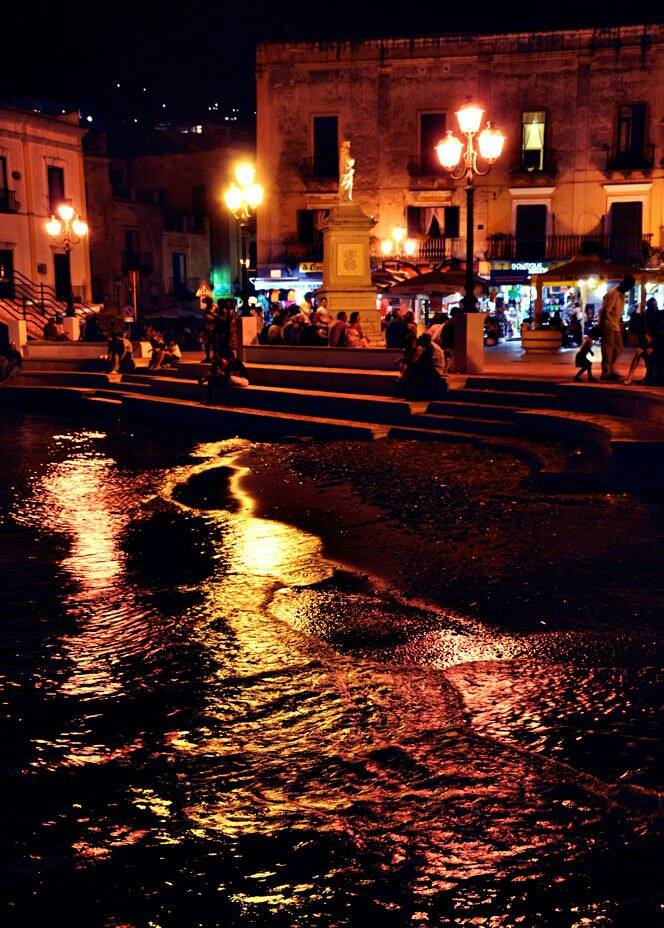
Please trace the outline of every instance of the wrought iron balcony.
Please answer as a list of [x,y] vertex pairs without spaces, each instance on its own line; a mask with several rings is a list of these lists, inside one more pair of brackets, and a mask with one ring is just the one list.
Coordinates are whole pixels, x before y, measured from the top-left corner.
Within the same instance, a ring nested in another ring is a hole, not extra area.
[[130,271],[138,271],[144,276],[152,273],[152,253],[147,253],[122,251],[122,269],[124,274]]
[[652,234],[640,235],[599,234],[595,235],[553,235],[535,239],[518,238],[514,235],[497,233],[487,236],[486,259],[495,260],[520,261],[544,261],[567,260],[579,254],[596,254],[602,257],[629,262],[642,263],[649,253]]
[[618,148],[608,148],[607,155],[606,172],[619,171],[642,171],[646,172],[652,169],[654,162],[654,152],[655,148],[654,144],[645,144],[637,148],[632,148],[623,150]]
[[207,216],[203,215],[189,214],[166,214],[164,217],[164,230],[168,231],[198,234],[205,234],[208,230],[208,223]]
[[0,213],[15,213],[19,212],[21,204],[16,200],[16,191],[5,188],[0,190]]
[[402,252],[387,255],[382,252],[378,238],[373,240],[371,246],[371,258],[387,261],[403,261],[415,264],[438,264],[451,259],[465,260],[466,239],[459,237],[423,237],[418,239],[416,249],[412,255],[408,255]]
[[409,156],[407,167],[410,177],[439,177],[442,179],[448,179],[448,172],[439,164],[418,155]]
[[336,158],[315,156],[310,156],[300,160],[299,165],[299,170],[302,177],[307,181],[311,181],[323,183],[338,184],[339,177],[338,172],[338,164]]

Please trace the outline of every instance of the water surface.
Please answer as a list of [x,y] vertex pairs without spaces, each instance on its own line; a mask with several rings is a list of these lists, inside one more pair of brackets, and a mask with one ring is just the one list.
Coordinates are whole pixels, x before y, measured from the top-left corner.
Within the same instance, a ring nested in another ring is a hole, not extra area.
[[503,634],[472,619],[402,602],[398,596],[324,560],[316,535],[257,516],[243,487],[239,440],[200,445],[155,431],[99,430],[77,420],[2,414],[5,443],[0,484],[0,572],[4,609],[0,640],[5,816],[2,881],[7,925],[156,926],[302,925],[579,926],[659,925],[663,915],[661,819],[652,811],[661,782],[662,673],[652,656],[660,643],[627,635],[623,641],[581,633]]

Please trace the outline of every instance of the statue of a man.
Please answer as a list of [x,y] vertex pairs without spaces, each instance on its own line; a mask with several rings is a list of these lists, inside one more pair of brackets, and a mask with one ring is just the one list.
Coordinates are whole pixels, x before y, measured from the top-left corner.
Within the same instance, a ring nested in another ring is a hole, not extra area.
[[355,159],[350,157],[350,141],[346,140],[341,143],[339,154],[339,202],[348,202],[352,201],[352,196],[354,169]]

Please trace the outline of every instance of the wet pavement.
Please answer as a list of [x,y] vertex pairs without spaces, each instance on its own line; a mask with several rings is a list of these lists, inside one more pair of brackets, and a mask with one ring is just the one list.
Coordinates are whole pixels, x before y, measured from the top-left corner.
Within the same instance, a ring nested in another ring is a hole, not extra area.
[[3,456],[0,483],[0,578],[5,606],[0,638],[5,813],[2,844],[3,923],[146,928],[180,926],[477,926],[652,926],[664,924],[664,892],[661,881],[662,696],[661,635],[651,623],[611,632],[573,624],[523,629],[430,603],[407,602],[403,590],[328,561],[319,534],[257,515],[245,471],[247,443],[233,439],[203,446],[150,431],[97,430],[71,418],[52,423],[37,414],[2,414],[3,431],[14,436]]

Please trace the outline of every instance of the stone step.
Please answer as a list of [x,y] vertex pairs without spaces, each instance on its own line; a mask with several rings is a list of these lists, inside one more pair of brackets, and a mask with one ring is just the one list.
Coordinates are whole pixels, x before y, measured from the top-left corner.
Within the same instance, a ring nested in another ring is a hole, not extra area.
[[169,422],[184,427],[202,427],[220,434],[239,430],[245,434],[255,434],[263,438],[267,436],[305,435],[319,438],[370,440],[387,437],[389,429],[386,425],[348,421],[343,419],[298,415],[270,410],[261,410],[239,407],[208,405],[181,399],[161,397],[148,397],[138,394],[124,394],[123,405],[128,414],[152,421]]
[[[248,377],[252,385],[281,387],[302,390],[319,390],[343,393],[390,396],[397,396],[398,376],[396,369],[392,372],[382,371],[362,371],[346,369],[316,368],[301,366],[247,364]],[[134,377],[140,378],[144,376],[193,380],[197,381],[209,371],[209,366],[191,362],[183,362],[176,368],[163,369],[154,373],[146,370],[139,370],[136,375],[126,375],[125,379],[135,383]]]
[[[403,399],[309,390],[303,391],[282,388],[251,385],[242,389],[218,390],[214,398],[217,403],[228,406],[280,411],[306,415],[348,419],[357,421],[394,424],[407,423],[412,411],[423,412],[427,404],[411,404]],[[150,378],[151,395],[199,401],[205,397],[205,388],[196,382],[176,378]],[[128,387],[133,391],[134,383],[129,383]],[[122,389],[122,384],[111,387]]]
[[308,389],[357,394],[388,396],[396,396],[399,379],[397,371],[364,371],[345,369],[250,364],[246,366],[251,384],[266,386],[280,386],[304,390]]
[[556,408],[559,404],[557,397],[550,392],[508,391],[472,389],[465,387],[458,389],[453,389],[448,394],[449,400],[494,405],[509,406],[517,408]]
[[549,379],[538,378],[503,377],[486,375],[476,376],[471,375],[466,378],[465,386],[471,389],[504,391],[522,393],[527,392],[556,394],[557,384]]
[[278,346],[248,345],[245,349],[245,363],[250,363],[313,367],[318,368],[324,367],[391,371],[395,369],[403,352],[399,350],[373,347],[362,349],[277,345]]
[[458,415],[464,417],[471,417],[488,418],[507,421],[513,421],[514,415],[514,408],[510,406],[498,405],[487,403],[472,403],[443,400],[428,403],[426,412],[437,415]]
[[435,430],[452,430],[465,433],[472,433],[483,435],[511,436],[516,434],[518,430],[515,423],[503,420],[481,418],[425,414],[411,416],[409,422],[410,426]]
[[443,430],[436,428],[426,428],[410,426],[390,426],[387,436],[392,439],[419,440],[475,444],[483,440],[481,435],[464,432],[448,430]]

